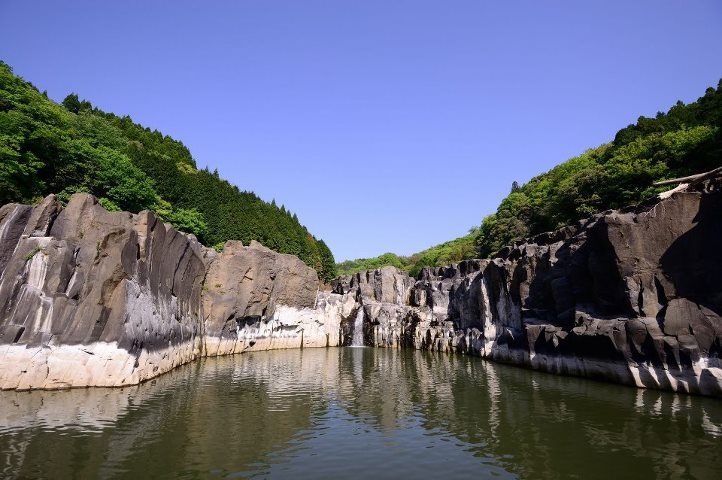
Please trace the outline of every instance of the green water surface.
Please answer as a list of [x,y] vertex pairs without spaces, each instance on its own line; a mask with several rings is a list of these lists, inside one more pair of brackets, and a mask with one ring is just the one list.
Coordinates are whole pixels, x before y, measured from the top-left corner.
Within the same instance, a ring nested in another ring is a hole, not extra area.
[[141,386],[119,389],[83,389],[53,392],[0,392],[0,478],[88,479],[93,478],[310,478],[347,479],[453,478],[604,479],[685,478],[722,479],[722,404],[720,400],[625,387],[529,371],[469,357],[404,350],[361,348],[335,348],[263,352],[206,360],[183,367]]

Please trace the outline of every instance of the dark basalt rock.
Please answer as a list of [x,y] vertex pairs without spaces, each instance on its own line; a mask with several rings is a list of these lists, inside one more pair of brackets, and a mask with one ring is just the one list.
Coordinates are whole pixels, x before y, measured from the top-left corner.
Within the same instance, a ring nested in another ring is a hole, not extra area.
[[[722,234],[722,192],[713,188],[705,191],[675,192],[670,198],[638,208],[601,213],[577,224],[506,247],[492,260],[470,260],[446,267],[424,268],[403,302],[368,294],[376,289],[353,281],[340,280],[344,292],[358,290],[358,302],[379,304],[367,312],[367,319],[374,327],[373,344],[381,346],[402,346],[463,352],[558,373],[581,375],[647,387],[722,396],[722,249],[718,247]],[[360,279],[377,279],[377,270],[355,275]],[[396,278],[395,283],[408,285],[407,280]]]
[[351,340],[355,319],[361,319],[365,344],[465,353],[560,374],[572,374],[628,384],[722,397],[722,248],[722,194],[717,187],[699,191],[678,192],[661,201],[633,209],[605,212],[569,227],[505,247],[496,258],[423,269],[417,280],[390,266],[336,279],[331,293],[319,291],[318,275],[294,256],[278,254],[254,242],[249,246],[229,241],[221,254],[201,246],[193,236],[180,233],[150,213],[106,212],[91,195],[76,194],[64,209],[52,195],[36,206],[4,205],[0,212],[0,388],[56,388],[92,385],[127,385],[151,378],[202,355],[214,355],[262,349],[338,345]]

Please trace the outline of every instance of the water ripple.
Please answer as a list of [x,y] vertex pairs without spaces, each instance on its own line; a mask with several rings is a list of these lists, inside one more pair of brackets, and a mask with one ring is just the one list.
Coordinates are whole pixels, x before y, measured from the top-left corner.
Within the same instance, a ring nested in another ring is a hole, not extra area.
[[360,348],[344,348],[249,353],[239,356],[207,360],[186,366],[138,387],[118,389],[85,389],[61,392],[0,392],[0,476],[39,478],[375,478],[421,477],[568,478],[651,477],[660,478],[722,478],[722,401],[629,388],[499,366],[476,358],[407,351]]

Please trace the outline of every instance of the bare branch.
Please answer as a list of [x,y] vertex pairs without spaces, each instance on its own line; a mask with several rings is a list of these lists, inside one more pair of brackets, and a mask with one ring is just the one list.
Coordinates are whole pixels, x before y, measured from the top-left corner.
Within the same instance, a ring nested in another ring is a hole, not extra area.
[[710,178],[713,178],[719,175],[722,175],[722,166],[707,172],[679,178],[660,181],[654,183],[653,185],[658,186],[679,183],[688,183],[689,185],[693,185],[701,182]]
[[686,188],[690,185],[686,183],[681,183],[676,187],[670,190],[668,190],[664,192],[659,193],[657,196],[658,199],[663,200],[673,195],[674,193],[686,190]]

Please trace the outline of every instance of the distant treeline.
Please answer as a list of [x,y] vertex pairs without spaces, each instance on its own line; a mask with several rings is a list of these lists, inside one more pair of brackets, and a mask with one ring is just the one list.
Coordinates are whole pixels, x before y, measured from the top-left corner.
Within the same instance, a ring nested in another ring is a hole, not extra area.
[[345,274],[383,265],[394,265],[416,274],[423,266],[438,266],[474,257],[481,258],[487,257],[514,241],[558,228],[577,221],[597,212],[636,204],[669,187],[654,187],[653,182],[663,179],[680,177],[712,169],[722,164],[722,79],[716,88],[708,88],[703,96],[693,103],[686,105],[680,101],[666,113],[659,112],[654,118],[640,117],[637,122],[617,132],[613,141],[583,153],[534,178],[524,185],[513,184],[509,195],[504,198],[494,214],[485,217],[478,228],[473,228],[469,235],[430,248],[409,257],[399,257],[393,254],[385,254],[377,258],[347,261],[338,265],[339,273]]
[[179,141],[133,122],[129,116],[120,117],[100,110],[74,94],[68,95],[60,106],[31,84],[14,75],[8,65],[0,61],[0,204],[11,202],[33,202],[50,193],[57,193],[63,202],[73,193],[81,191],[93,193],[108,210],[125,210],[133,212],[149,209],[181,230],[196,235],[201,242],[219,249],[227,239],[242,240],[246,245],[253,239],[277,251],[296,255],[317,271],[323,280],[328,281],[336,276],[335,259],[326,244],[309,233],[296,216],[283,206],[265,202],[251,192],[242,191],[206,168],[199,171],[188,149]]
[[469,235],[455,239],[408,256],[400,256],[393,253],[386,253],[380,256],[366,259],[366,258],[345,261],[337,264],[338,275],[348,275],[353,273],[386,266],[394,266],[402,270],[408,271],[413,276],[417,276],[424,266],[439,266],[457,262],[462,259],[476,257],[476,251],[475,241],[477,230],[473,229]]

